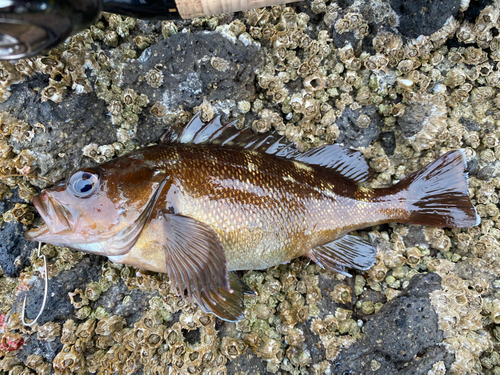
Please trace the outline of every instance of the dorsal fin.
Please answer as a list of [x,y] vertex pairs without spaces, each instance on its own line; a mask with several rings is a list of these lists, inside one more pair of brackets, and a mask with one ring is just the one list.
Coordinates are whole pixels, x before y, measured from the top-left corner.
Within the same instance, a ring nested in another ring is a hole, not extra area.
[[265,134],[255,134],[250,127],[238,129],[235,121],[222,126],[219,116],[207,123],[201,121],[201,112],[197,112],[184,128],[174,128],[165,138],[164,143],[201,144],[210,144],[231,147],[235,147],[275,155],[283,158],[297,160],[308,164],[320,166],[330,169],[356,182],[369,181],[373,175],[369,167],[361,152],[349,149],[336,145],[328,145],[302,153],[290,142],[285,137],[280,135],[275,131]]
[[338,145],[327,145],[320,148],[310,150],[296,157],[296,160],[311,164],[322,166],[334,170],[343,176],[357,182],[369,181],[372,177],[372,171],[366,161],[366,160],[361,152],[345,148]]

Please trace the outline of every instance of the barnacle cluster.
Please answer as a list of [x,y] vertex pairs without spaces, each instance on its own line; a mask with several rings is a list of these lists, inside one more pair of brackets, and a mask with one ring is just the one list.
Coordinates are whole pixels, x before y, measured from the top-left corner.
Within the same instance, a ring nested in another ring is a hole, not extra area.
[[[24,121],[20,120],[5,112],[0,112],[0,178],[3,183],[11,187],[16,187],[18,183],[22,180],[21,177],[30,175],[36,167],[36,158],[32,151],[28,149],[21,149],[19,152],[19,147],[14,147],[12,143],[27,145],[32,140],[35,135],[35,129]],[[30,186],[24,181],[25,190],[30,190]]]
[[[217,373],[225,373],[225,364],[228,358],[236,358],[245,348],[245,344],[240,340],[226,338],[219,342],[216,338],[215,319],[199,310],[189,307],[180,299],[170,296],[165,299],[157,297],[150,300],[150,308],[139,321],[129,328],[124,318],[116,315],[90,318],[79,324],[69,319],[63,326],[61,341],[65,346],[54,360],[54,367],[57,373],[68,371],[76,372],[83,368],[91,372],[108,373],[119,372],[132,375],[141,369],[145,372],[166,373],[169,367],[179,373],[201,374],[208,367]],[[176,323],[171,322],[173,313],[184,308]],[[193,337],[198,336],[196,340],[189,339],[190,331]]]

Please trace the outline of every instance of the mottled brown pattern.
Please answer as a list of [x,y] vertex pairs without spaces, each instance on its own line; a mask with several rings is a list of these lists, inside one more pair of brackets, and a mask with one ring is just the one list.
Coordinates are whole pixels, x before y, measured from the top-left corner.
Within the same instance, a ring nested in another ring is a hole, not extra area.
[[251,269],[263,269],[303,255],[312,248],[332,241],[353,230],[384,222],[402,219],[405,212],[404,204],[393,197],[394,189],[359,190],[357,185],[328,169],[249,151],[209,146],[156,146],[145,151],[145,157],[166,170],[169,176],[169,182],[164,188],[156,208],[167,208],[176,213],[194,218],[210,225],[220,237],[226,253],[228,270]]

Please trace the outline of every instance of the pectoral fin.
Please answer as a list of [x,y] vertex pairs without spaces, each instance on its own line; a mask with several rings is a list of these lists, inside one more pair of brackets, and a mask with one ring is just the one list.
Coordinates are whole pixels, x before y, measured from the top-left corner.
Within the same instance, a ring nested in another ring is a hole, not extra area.
[[232,293],[224,289],[220,289],[220,295],[217,295],[213,290],[209,290],[207,294],[204,290],[202,294],[202,299],[199,303],[199,305],[205,312],[214,314],[224,320],[234,322],[241,320],[244,316],[244,295],[255,294],[237,275],[231,272],[228,275],[229,282]]
[[192,302],[200,302],[203,291],[214,290],[217,294],[221,290],[226,291],[230,290],[227,274],[225,253],[218,236],[207,224],[192,218],[168,213],[162,210],[154,220],[161,230],[162,245],[165,251],[167,272],[174,290],[179,296],[184,296],[184,290],[187,289],[188,297]]
[[377,251],[376,247],[371,243],[363,238],[351,235],[346,236],[322,246],[318,246],[307,253],[307,256],[323,268],[331,270],[350,277],[351,276],[345,269],[346,267],[361,270],[367,270],[373,266],[375,262],[375,258]]

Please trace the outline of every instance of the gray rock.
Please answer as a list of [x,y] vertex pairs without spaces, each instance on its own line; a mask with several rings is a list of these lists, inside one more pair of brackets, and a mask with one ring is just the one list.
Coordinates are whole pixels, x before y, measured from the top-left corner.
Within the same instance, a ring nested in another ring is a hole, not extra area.
[[[354,111],[349,108],[345,109],[340,117],[335,122],[339,128],[340,132],[340,136],[337,140],[338,143],[342,144],[346,147],[357,148],[369,146],[379,135],[382,124],[380,117],[375,108],[371,106],[365,106]],[[364,128],[358,126],[358,120],[359,116],[364,114],[367,115],[371,118],[371,122],[368,127]]]
[[423,129],[424,124],[424,120],[432,114],[433,106],[417,103],[411,103],[406,109],[404,114],[398,119],[398,123],[401,128],[403,136],[407,138],[410,138],[414,136]]
[[390,131],[391,132],[382,132],[380,135],[380,139],[382,148],[383,148],[387,155],[393,156],[396,146],[396,138],[394,132]]
[[[17,277],[22,269],[28,264],[28,259],[33,249],[38,245],[25,239],[24,236],[25,226],[19,222],[6,222],[1,226],[0,233],[0,267],[8,277]],[[13,208],[15,203],[24,203],[19,197],[17,189],[14,189],[12,195],[6,200],[0,201],[0,215]],[[20,259],[15,263],[16,258]]]
[[[27,240],[24,237],[25,226],[18,222],[9,222],[3,224],[0,233],[0,265],[5,274],[10,277],[15,277],[19,276],[19,271],[27,265],[27,260],[31,252],[37,245],[37,244]],[[21,261],[17,265],[13,262],[21,255]]]
[[416,38],[421,35],[430,35],[442,28],[450,16],[456,17],[460,8],[460,0],[390,0],[390,4],[399,17],[399,21],[398,30],[405,36],[409,38]]
[[437,274],[432,273],[424,275],[420,274],[413,277],[405,294],[386,303],[364,326],[364,336],[350,347],[340,352],[339,362],[335,369],[336,373],[373,373],[370,364],[375,359],[381,366],[375,373],[381,374],[412,373],[425,374],[436,361],[443,360],[448,370],[454,358],[439,344],[443,339],[443,333],[438,327],[438,317],[430,302],[429,293],[440,288],[441,279]]
[[[153,45],[145,50],[140,58],[127,65],[124,71],[124,80],[123,89],[131,88],[140,93],[145,94],[149,97],[152,106],[156,98],[166,104],[168,110],[173,110],[182,105],[186,110],[201,104],[205,97],[212,102],[220,101],[232,106],[239,101],[251,99],[255,95],[254,76],[254,67],[260,65],[263,59],[255,46],[246,46],[238,40],[235,44],[218,33],[193,34],[181,33],[172,36]],[[155,141],[165,132],[165,124],[150,115],[142,119],[138,127],[137,136],[143,144]],[[164,74],[163,83],[159,88],[152,88],[144,79],[145,74],[152,69],[157,69]],[[212,63],[213,57],[225,60],[228,68],[217,70]],[[227,112],[222,118],[226,121]]]
[[38,123],[43,123],[47,131],[38,133],[31,142],[25,144],[21,143],[11,142],[15,150],[19,152],[27,147],[37,155],[37,166],[40,170],[40,175],[54,181],[59,180],[67,175],[71,170],[92,165],[92,161],[82,156],[82,148],[89,143],[96,142],[100,144],[108,144],[116,141],[116,132],[112,128],[105,103],[97,98],[94,93],[75,95],[66,95],[62,103],[46,102],[40,102],[39,91],[33,88],[38,87],[44,87],[48,85],[48,77],[36,75],[26,81],[12,87],[12,96],[5,102],[0,104],[0,109],[31,125]]

